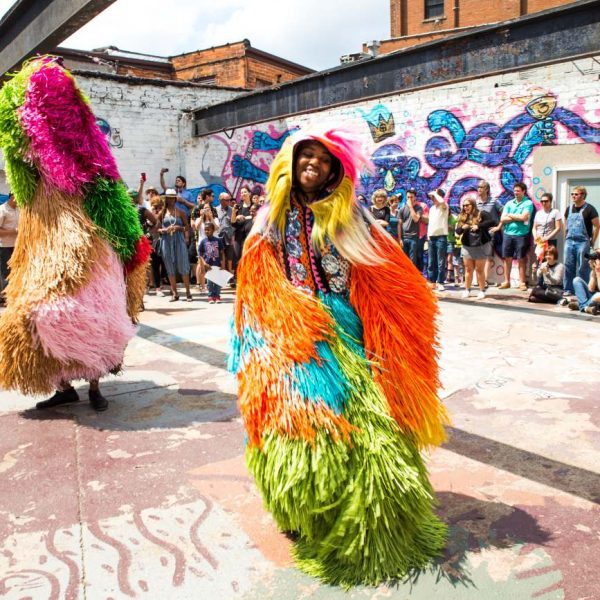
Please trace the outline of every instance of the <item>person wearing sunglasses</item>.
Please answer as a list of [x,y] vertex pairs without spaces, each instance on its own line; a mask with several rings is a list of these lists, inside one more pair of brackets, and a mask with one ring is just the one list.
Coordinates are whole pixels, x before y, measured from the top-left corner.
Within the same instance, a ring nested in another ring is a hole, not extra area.
[[595,245],[600,227],[600,221],[597,209],[587,202],[587,189],[582,186],[575,186],[571,193],[571,205],[565,210],[565,219],[566,229],[564,253],[565,273],[563,286],[566,294],[571,295],[575,294],[573,283],[574,278],[578,276],[584,280],[588,280],[590,273],[590,267],[585,257]]
[[553,196],[551,193],[544,193],[540,199],[541,209],[537,211],[534,218],[533,233],[535,242],[549,246],[558,247],[558,237],[562,227],[563,218],[560,212],[552,206]]

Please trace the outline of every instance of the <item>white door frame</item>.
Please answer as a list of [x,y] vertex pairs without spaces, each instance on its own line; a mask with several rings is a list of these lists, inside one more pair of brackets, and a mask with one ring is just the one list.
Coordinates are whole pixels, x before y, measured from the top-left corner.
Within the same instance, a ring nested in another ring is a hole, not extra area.
[[[569,198],[567,198],[567,193],[568,176],[587,177],[600,178],[600,163],[595,164],[577,165],[560,165],[553,167],[552,182],[552,187],[555,199],[555,204],[562,214],[565,212]],[[567,175],[564,178],[560,175]],[[560,207],[558,204],[560,201]]]

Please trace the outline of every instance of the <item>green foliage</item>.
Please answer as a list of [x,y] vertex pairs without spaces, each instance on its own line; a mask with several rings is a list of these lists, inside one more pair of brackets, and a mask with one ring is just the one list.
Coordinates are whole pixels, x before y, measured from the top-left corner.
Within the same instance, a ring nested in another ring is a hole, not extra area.
[[84,205],[85,210],[92,220],[101,230],[102,234],[112,246],[124,263],[134,256],[136,243],[143,234],[136,208],[133,204],[124,185],[120,182],[115,182],[99,178],[94,183],[90,190],[86,195]]

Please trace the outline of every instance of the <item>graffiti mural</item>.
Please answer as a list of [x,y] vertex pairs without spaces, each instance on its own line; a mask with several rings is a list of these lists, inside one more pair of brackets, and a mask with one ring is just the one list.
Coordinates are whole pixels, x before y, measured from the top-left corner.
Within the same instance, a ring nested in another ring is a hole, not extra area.
[[97,118],[96,123],[100,129],[103,134],[105,135],[110,147],[115,148],[123,148],[123,141],[119,129],[111,127],[109,123],[105,119],[101,118]]
[[[243,129],[212,136],[206,141],[200,175],[204,183],[204,187],[209,187],[215,191],[228,191],[234,198],[238,199],[240,190],[243,185],[247,185],[253,190],[262,193],[268,177],[269,167],[273,159],[285,140],[297,127],[289,128],[284,124],[269,124],[266,129],[254,128]],[[212,161],[205,165],[205,157],[214,157],[215,153],[221,155],[225,161],[220,165],[220,172],[217,177],[212,171]]]
[[[551,93],[531,99],[522,112],[502,124],[487,122],[478,123],[467,129],[460,116],[449,110],[434,110],[426,118],[428,130],[434,134],[425,141],[422,160],[406,153],[402,144],[392,143],[379,146],[371,155],[375,169],[374,173],[364,173],[361,179],[362,193],[371,194],[376,188],[384,188],[390,194],[398,195],[403,200],[407,189],[416,188],[419,201],[427,201],[427,193],[443,186],[449,195],[450,206],[457,207],[464,193],[476,190],[478,181],[482,178],[480,167],[485,167],[488,175],[497,172],[500,188],[497,198],[504,204],[511,198],[514,183],[528,179],[523,167],[527,160],[537,146],[556,144],[558,126],[583,141],[600,144],[600,127],[590,125],[573,111],[558,106],[556,98]],[[471,168],[475,173],[462,176],[454,180],[448,176],[462,167]]]
[[372,138],[375,143],[379,143],[384,140],[395,135],[395,125],[394,116],[386,106],[381,104],[379,104],[374,107],[368,113],[360,109],[359,111],[369,127]]
[[[367,152],[372,162],[370,169],[361,174],[356,192],[370,196],[375,189],[382,188],[404,201],[406,189],[415,188],[419,201],[428,202],[427,193],[442,187],[448,195],[450,204],[456,210],[464,194],[475,191],[480,179],[486,179],[491,185],[492,195],[504,203],[511,198],[514,183],[524,181],[528,184],[537,183],[532,175],[532,155],[537,147],[579,143],[597,144],[600,153],[600,125],[597,120],[600,110],[597,99],[579,99],[567,107],[561,101],[558,95],[546,89],[529,86],[519,96],[500,91],[488,98],[489,104],[486,108],[472,109],[466,103],[423,111],[420,103],[407,103],[402,96],[385,103],[378,102],[318,115],[319,120],[327,119],[357,128],[363,132]],[[220,184],[237,197],[241,185],[264,185],[272,159],[288,135],[297,128],[310,123],[316,115],[305,115],[292,119],[244,128],[208,137],[205,142],[211,151],[220,145],[222,160],[211,165]],[[585,109],[586,102],[597,109]]]

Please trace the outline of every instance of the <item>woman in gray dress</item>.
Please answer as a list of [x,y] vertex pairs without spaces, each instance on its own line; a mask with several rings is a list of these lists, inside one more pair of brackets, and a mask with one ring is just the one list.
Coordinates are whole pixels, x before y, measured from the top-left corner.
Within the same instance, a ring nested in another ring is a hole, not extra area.
[[469,298],[474,271],[476,272],[478,285],[480,289],[476,299],[484,299],[486,282],[484,269],[486,261],[490,253],[491,240],[489,229],[494,226],[493,219],[488,212],[478,210],[475,198],[468,197],[463,200],[462,208],[456,226],[456,236],[461,236],[462,249],[461,253],[465,267],[465,291],[461,294],[463,298]]
[[164,199],[165,205],[161,212],[159,221],[160,225],[159,232],[161,236],[160,241],[160,253],[166,269],[172,293],[171,302],[179,300],[176,284],[176,275],[180,274],[186,290],[186,298],[189,303],[193,300],[190,290],[190,266],[188,252],[189,234],[188,219],[184,212],[176,207],[177,195],[175,190],[169,189],[165,191]]

